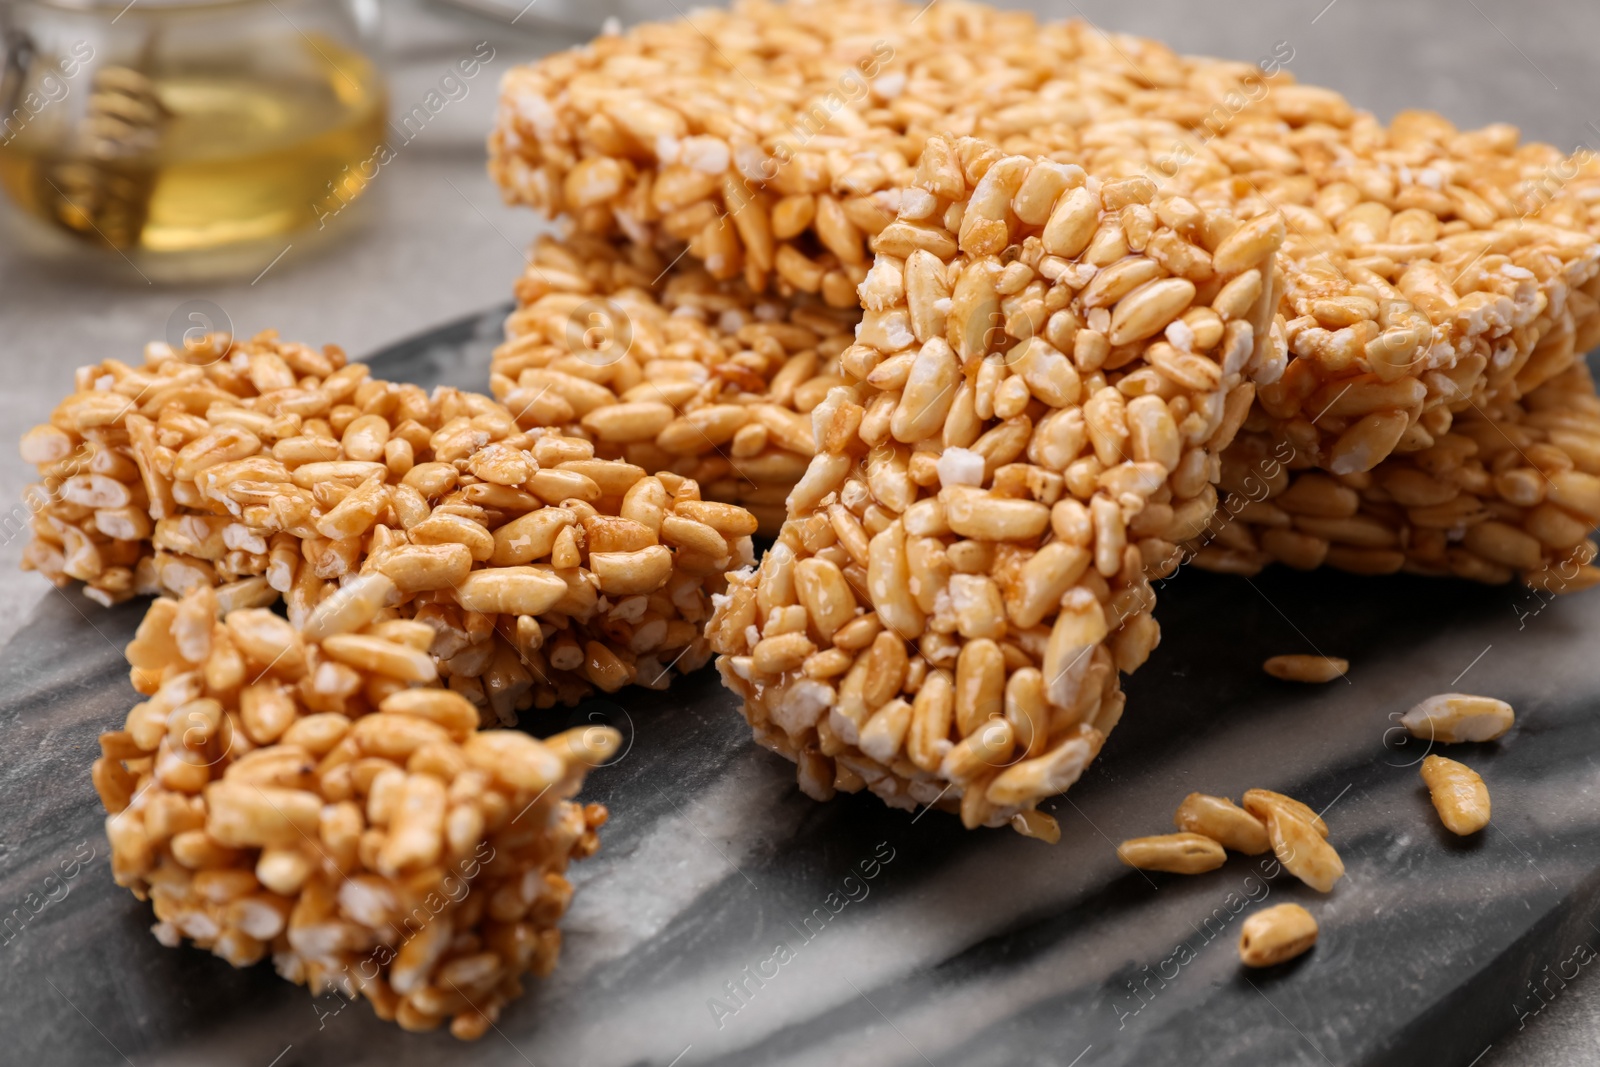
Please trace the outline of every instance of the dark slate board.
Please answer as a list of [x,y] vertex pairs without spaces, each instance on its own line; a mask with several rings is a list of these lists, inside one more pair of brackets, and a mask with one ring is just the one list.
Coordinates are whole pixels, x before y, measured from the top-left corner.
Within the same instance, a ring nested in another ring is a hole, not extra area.
[[[1590,636],[1600,631],[1600,594],[1546,604],[1522,591],[1413,579],[1271,572],[1252,581],[1188,572],[1162,590],[1163,645],[1128,685],[1130,711],[1083,782],[1053,804],[1064,838],[1054,849],[1003,831],[968,833],[944,813],[910,816],[863,795],[815,805],[793,789],[791,766],[754,746],[710,669],[661,694],[639,691],[536,719],[536,733],[601,718],[621,726],[630,743],[619,763],[593,776],[588,796],[613,808],[600,855],[578,867],[562,962],[477,1045],[402,1032],[332,994],[315,1000],[261,966],[241,973],[195,949],[164,950],[149,936],[150,910],[111,884],[98,804],[87,777],[98,731],[119,724],[134,698],[120,653],[144,607],[97,608],[74,593],[45,595],[29,624],[0,655],[0,908],[15,917],[0,939],[0,1063],[247,1065],[647,1064],[1304,1065],[1466,1065],[1538,1007],[1589,962],[1600,913],[1600,666]],[[1173,807],[1190,789],[1235,795],[1252,786],[1278,788],[1327,811],[1349,875],[1325,898],[1243,856],[1207,877],[1144,876],[1117,863],[1113,841],[1167,829]],[[1394,719],[1417,698],[1455,688],[1501,696],[1518,708],[1518,726],[1502,742],[1454,751],[1482,772],[1493,793],[1495,822],[1473,841],[1453,840],[1437,823],[1416,772],[1422,746],[1398,744]],[[427,383],[480,384],[504,309],[453,324],[376,357],[383,375]],[[1306,903],[1322,922],[1322,941],[1308,957],[1269,972],[1242,972],[1233,948],[1243,916],[1258,901]],[[1266,655],[1318,650],[1350,658],[1350,680],[1309,688],[1270,680],[1258,668]]]

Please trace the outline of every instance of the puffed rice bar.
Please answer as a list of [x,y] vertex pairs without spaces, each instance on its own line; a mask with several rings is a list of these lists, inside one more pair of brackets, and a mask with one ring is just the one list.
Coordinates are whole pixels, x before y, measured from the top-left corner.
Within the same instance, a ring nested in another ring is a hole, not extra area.
[[23,457],[39,465],[34,534],[24,561],[59,583],[82,579],[98,600],[215,586],[223,610],[268,604],[282,594],[297,626],[327,597],[383,596],[437,631],[433,652],[451,684],[499,722],[512,723],[519,708],[574,702],[596,687],[609,692],[633,682],[657,688],[710,658],[700,631],[725,568],[749,561],[756,519],[733,505],[702,501],[694,481],[596,457],[589,441],[536,427],[522,430],[505,408],[482,395],[379,381],[331,347],[320,352],[267,334],[245,343],[215,337],[183,354],[153,343],[141,368],[111,360],[78,371],[78,391],[21,442]]
[[[1101,179],[1148,178],[1202,206],[1213,219],[1259,223],[1284,235],[1280,319],[1264,332],[1251,377],[1264,387],[1261,409],[1319,466],[1342,474],[1369,470],[1390,451],[1428,446],[1417,417],[1474,392],[1487,371],[1510,372],[1524,392],[1561,368],[1533,358],[1532,321],[1594,275],[1600,258],[1589,224],[1599,202],[1574,195],[1563,156],[1547,145],[1519,146],[1516,130],[1502,125],[1462,133],[1438,116],[1408,111],[1387,129],[1328,90],[1295,84],[1278,57],[1264,66],[1181,56],[1154,42],[971,4],[820,3],[756,4],[633,29],[510,72],[491,146],[491,168],[509,199],[570,215],[589,232],[619,232],[637,244],[685,246],[718,277],[743,276],[751,287],[815,293],[843,308],[869,262],[869,246],[891,222],[927,136],[947,130],[977,133],[1010,151],[1080,162]],[[1106,267],[1147,240],[1152,224],[1138,204],[1094,239],[1090,263]],[[1151,250],[1176,273],[1206,283],[1219,249],[1181,236]]]
[[579,728],[541,742],[516,731],[478,729],[478,712],[465,698],[440,686],[430,654],[434,629],[369,601],[360,612],[325,603],[311,614],[314,641],[265,608],[222,613],[212,588],[202,585],[180,600],[156,599],[126,652],[138,679],[159,678],[159,686],[129,712],[124,728],[102,734],[92,778],[104,805],[114,879],[154,905],[156,938],[169,947],[188,939],[240,968],[271,956],[279,974],[312,990],[368,999],[379,1016],[410,1030],[430,1030],[447,1020],[457,1038],[479,1038],[520,991],[522,974],[548,975],[560,949],[558,922],[572,895],[566,865],[594,853],[607,810],[571,802],[587,771],[613,754],[621,737],[609,727]]
[[[1242,379],[1258,325],[1270,321],[1271,246],[1221,281],[1209,303],[1198,303],[1196,286],[1143,255],[1105,272],[1084,268],[1082,239],[1144,186],[1094,182],[1081,168],[1005,154],[974,139],[934,138],[921,156],[908,202],[860,290],[867,312],[856,343],[839,360],[856,385],[836,387],[812,413],[819,451],[788,501],[789,519],[759,568],[732,575],[709,628],[724,681],[739,694],[758,741],[796,761],[802,790],[819,798],[867,787],[895,806],[957,806],[967,827],[1008,823],[1033,836],[1054,837],[1054,822],[1034,806],[1075,782],[1123,711],[1118,675],[1141,666],[1158,640],[1150,579],[1171,573],[1176,545],[1205,527],[1215,507],[1213,465],[1249,409],[1253,386]],[[1182,351],[1161,337],[1182,315],[1193,318],[1196,350]],[[1063,313],[1085,324],[1064,339],[1045,324]],[[1184,221],[1203,229],[1199,211]]]

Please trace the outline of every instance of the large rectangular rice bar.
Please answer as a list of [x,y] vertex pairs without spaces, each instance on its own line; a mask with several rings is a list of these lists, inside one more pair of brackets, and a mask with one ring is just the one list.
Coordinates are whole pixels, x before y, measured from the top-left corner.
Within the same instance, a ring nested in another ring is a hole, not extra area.
[[[1387,129],[1331,91],[1296,85],[1278,60],[1260,66],[1176,55],[1159,43],[1100,32],[1078,21],[1037,26],[1030,16],[961,3],[922,5],[821,3],[753,4],[637,28],[513,71],[506,80],[490,165],[510,198],[571,215],[585,231],[620,233],[638,244],[685,248],[720,278],[743,276],[751,288],[815,292],[838,307],[851,303],[847,281],[860,281],[928,135],[946,130],[977,132],[1008,149],[1080,162],[1101,179],[1142,177],[1186,194],[1216,217],[1246,224],[1271,214],[1284,237],[1280,321],[1262,334],[1252,378],[1264,387],[1263,409],[1317,465],[1341,473],[1368,470],[1393,449],[1421,447],[1415,414],[1450,402],[1455,385],[1473,389],[1491,364],[1526,366],[1533,349],[1528,324],[1594,274],[1600,253],[1572,219],[1594,210],[1552,177],[1553,148],[1521,145],[1509,126],[1462,133],[1437,116],[1406,112]],[[1093,235],[1088,261],[1103,268],[1142,246],[1150,225],[1136,206],[1121,230]],[[1206,280],[1216,246],[1183,240],[1152,252],[1196,281]],[[1325,415],[1326,405],[1350,385],[1365,411]]]
[[244,343],[215,338],[185,353],[154,343],[142,368],[112,360],[78,371],[78,391],[22,440],[23,457],[38,464],[42,483],[31,492],[35,534],[24,561],[61,584],[78,578],[100,600],[215,586],[222,609],[262,605],[282,595],[297,626],[330,595],[353,597],[356,578],[384,578],[361,586],[436,628],[436,654],[452,685],[501,722],[513,721],[517,709],[578,700],[594,686],[610,692],[628,683],[664,688],[673,670],[692,670],[709,658],[700,630],[724,568],[750,559],[755,518],[733,505],[701,501],[696,483],[667,472],[657,477],[622,461],[597,459],[589,441],[517,423],[511,412],[484,395],[379,381],[333,348],[319,351],[266,334]]

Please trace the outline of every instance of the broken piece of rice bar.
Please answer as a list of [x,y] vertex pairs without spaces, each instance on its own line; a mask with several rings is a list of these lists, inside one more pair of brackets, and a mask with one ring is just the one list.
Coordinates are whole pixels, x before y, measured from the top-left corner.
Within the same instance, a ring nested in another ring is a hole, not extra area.
[[[685,246],[720,278],[742,275],[753,288],[816,292],[840,307],[850,302],[845,279],[859,279],[929,135],[952,129],[988,136],[1009,151],[1078,161],[1104,180],[1144,178],[1186,195],[1220,221],[1278,216],[1284,235],[1280,319],[1261,339],[1265,349],[1250,376],[1263,387],[1262,407],[1317,465],[1341,474],[1369,470],[1392,449],[1421,447],[1414,412],[1445,405],[1493,366],[1528,364],[1532,320],[1594,275],[1600,250],[1569,218],[1595,210],[1565,187],[1570,177],[1553,147],[1519,144],[1515,129],[1502,125],[1463,132],[1436,115],[1408,111],[1386,128],[1330,90],[1298,85],[1277,60],[1257,65],[1178,55],[1156,42],[969,4],[833,3],[751,4],[630,30],[512,71],[505,82],[490,166],[510,199],[572,216],[581,228],[647,245]],[[1097,235],[1087,261],[1101,268],[1146,245],[1149,213],[1133,201],[1120,229]],[[1179,239],[1150,253],[1193,281],[1206,279],[1216,247]],[[1327,414],[1328,403],[1353,384],[1352,412]]]
[[[188,352],[153,343],[141,368],[112,360],[78,371],[78,390],[22,440],[23,457],[39,466],[41,482],[30,494],[35,536],[23,560],[59,583],[80,579],[99,600],[215,586],[222,609],[265,605],[282,595],[297,626],[327,597],[378,595],[438,631],[433,651],[451,685],[501,722],[514,721],[516,710],[574,702],[596,687],[609,692],[631,683],[664,688],[673,672],[696,669],[710,656],[700,631],[725,567],[750,560],[755,518],[733,505],[702,501],[694,481],[596,457],[589,441],[536,427],[523,430],[505,408],[483,395],[380,381],[332,348],[319,351],[266,334],[244,343],[214,336]],[[378,575],[390,584],[366,583],[352,590],[357,578]]]
[[102,734],[92,779],[104,805],[114,880],[154,906],[156,939],[172,948],[187,940],[241,968],[270,956],[278,974],[317,993],[367,998],[377,1015],[410,1030],[430,1030],[446,1022],[458,1039],[480,1038],[521,991],[524,974],[548,975],[556,963],[561,937],[557,924],[573,893],[564,870],[595,851],[606,808],[572,802],[588,770],[613,755],[621,736],[609,727],[578,728],[542,741],[512,730],[478,730],[478,712],[464,697],[440,686],[431,655],[434,628],[375,603],[319,605],[310,618],[313,640],[267,609],[243,609],[223,614],[211,586],[201,584],[181,600],[156,599],[127,650],[138,680],[160,680],[119,729]]
[[859,311],[833,309],[802,293],[788,299],[753,293],[740,281],[718,282],[693,259],[671,266],[650,250],[578,235],[568,241],[540,240],[516,289],[520,307],[506,320],[506,341],[493,353],[491,391],[527,425],[544,422],[593,439],[597,455],[693,478],[709,499],[741,504],[757,516],[769,536],[782,524],[784,500],[814,453],[808,413],[842,377],[837,355],[853,342]]
[[1213,524],[1188,547],[1199,567],[1251,575],[1274,560],[1303,570],[1325,565],[1364,574],[1408,572],[1501,583],[1516,579],[1550,593],[1576,592],[1600,583],[1592,531],[1600,521],[1600,404],[1587,365],[1578,361],[1516,402],[1499,401],[1484,409],[1468,408],[1428,449],[1390,457],[1371,472],[1341,477],[1304,469],[1287,444],[1259,434],[1243,434],[1224,455],[1221,484],[1225,493]]
[[[860,294],[868,310],[857,343],[840,360],[857,384],[835,388],[812,413],[819,451],[789,499],[789,520],[758,568],[734,574],[708,629],[725,682],[739,694],[758,740],[798,763],[801,787],[814,798],[867,787],[895,806],[957,806],[967,827],[1011,823],[1024,833],[1053,839],[1055,822],[1034,807],[1076,780],[1122,712],[1118,674],[1141,666],[1158,640],[1150,582],[1176,567],[1176,544],[1198,534],[1213,514],[1216,458],[1246,416],[1254,388],[1241,376],[1254,351],[1255,322],[1270,317],[1271,244],[1201,289],[1145,255],[1097,272],[1079,258],[1088,234],[1123,208],[1121,187],[1092,182],[1079,167],[1004,154],[975,140],[930,140],[896,229],[902,243],[882,248]],[[1194,338],[1186,352],[1162,338],[1172,322],[1185,323]],[[1180,219],[1193,232],[1206,228],[1206,215],[1190,207]]]

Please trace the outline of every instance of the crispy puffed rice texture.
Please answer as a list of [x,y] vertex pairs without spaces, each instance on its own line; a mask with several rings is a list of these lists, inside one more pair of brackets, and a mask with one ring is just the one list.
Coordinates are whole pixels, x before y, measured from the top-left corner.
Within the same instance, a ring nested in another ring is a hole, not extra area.
[[514,722],[518,709],[574,702],[596,688],[610,692],[630,683],[664,688],[674,671],[694,670],[710,657],[700,632],[725,568],[750,561],[755,518],[736,506],[701,500],[697,483],[668,472],[653,477],[634,464],[597,458],[591,442],[539,426],[523,429],[505,408],[484,395],[379,381],[332,349],[319,352],[267,335],[243,343],[217,337],[186,353],[151,344],[142,369],[111,361],[78,372],[78,391],[22,440],[23,457],[39,465],[41,480],[29,499],[36,513],[24,562],[62,584],[80,578],[98,600],[215,586],[223,610],[269,604],[282,595],[297,626],[330,597],[374,600],[433,626],[439,671],[491,721]]
[[210,586],[200,586],[181,600],[157,599],[127,653],[159,686],[129,713],[123,729],[102,734],[92,777],[106,812],[114,879],[154,906],[156,938],[169,947],[188,940],[241,968],[269,957],[280,975],[317,993],[367,998],[378,1016],[413,1031],[444,1025],[460,1039],[481,1037],[521,989],[524,974],[548,975],[560,950],[559,920],[572,896],[566,865],[594,853],[606,810],[571,802],[589,769],[611,757],[622,739],[608,727],[579,728],[542,741],[514,731],[478,729],[478,711],[462,696],[438,685],[429,653],[433,629],[393,613],[322,609],[311,619],[320,637],[310,638],[270,611],[246,608],[224,614]]
[[1304,570],[1326,565],[1360,574],[1415,573],[1500,583],[1518,579],[1537,590],[1554,594],[1582,591],[1600,582],[1591,532],[1600,521],[1600,403],[1586,365],[1578,361],[1517,402],[1470,406],[1453,420],[1444,420],[1438,437],[1427,449],[1390,458],[1372,472],[1341,477],[1304,469],[1289,442],[1246,430],[1224,456],[1222,468],[1223,501],[1211,525],[1185,548],[1199,567],[1251,575],[1273,561]]
[[[1118,674],[1141,666],[1158,639],[1150,580],[1176,566],[1176,544],[1202,528],[1216,505],[1210,479],[1218,452],[1246,415],[1253,387],[1241,375],[1256,349],[1252,317],[1268,310],[1272,247],[1220,286],[1222,307],[1195,304],[1196,288],[1142,255],[1109,272],[1086,269],[1083,257],[1101,221],[1138,197],[1165,206],[1147,185],[1098,183],[1075,166],[1005,155],[974,139],[934,139],[921,157],[914,186],[926,199],[878,236],[878,257],[860,292],[869,310],[841,365],[856,384],[835,389],[812,413],[819,451],[788,501],[790,519],[758,570],[733,574],[709,629],[725,681],[739,693],[758,740],[797,761],[802,789],[814,797],[866,786],[895,806],[956,806],[967,826],[1012,824],[1033,836],[1050,837],[1034,806],[1075,782],[1123,711]],[[1191,312],[1204,343],[1182,352],[1165,339],[1169,326]]]
[[815,452],[808,413],[842,377],[837,357],[852,341],[859,314],[850,282],[851,309],[837,311],[806,295],[754,294],[741,282],[717,282],[693,259],[673,265],[646,249],[579,236],[563,241],[542,239],[516,289],[520,308],[506,320],[506,342],[495,349],[490,388],[523,425],[559,425],[594,442],[597,455],[695,479],[708,499],[740,504],[755,513],[769,537],[782,523],[784,499]]
[[[1330,90],[1296,84],[1287,69],[1178,55],[1157,42],[1102,32],[1080,21],[1037,25],[1032,16],[974,4],[798,3],[745,5],[663,24],[646,24],[512,71],[505,83],[490,165],[509,199],[571,215],[586,232],[621,234],[634,243],[685,250],[718,276],[820,294],[840,307],[850,302],[842,284],[869,262],[865,248],[903,208],[908,182],[930,133],[967,130],[1017,153],[1077,160],[1103,180],[1142,176],[1206,208],[1214,225],[1195,240],[1151,246],[1173,271],[1202,285],[1231,254],[1229,227],[1269,226],[1287,235],[1268,351],[1251,370],[1263,390],[1261,408],[1317,465],[1338,473],[1366,471],[1392,451],[1427,447],[1415,416],[1452,403],[1491,377],[1515,399],[1561,368],[1534,354],[1545,313],[1555,314],[1597,272],[1600,200],[1592,195],[1600,165],[1541,144],[1523,144],[1509,125],[1463,132],[1431,112],[1404,112],[1387,128]],[[1098,245],[1097,266],[1144,248],[1152,222],[1136,205]],[[843,97],[843,111],[830,124],[821,101]]]

